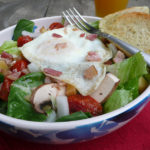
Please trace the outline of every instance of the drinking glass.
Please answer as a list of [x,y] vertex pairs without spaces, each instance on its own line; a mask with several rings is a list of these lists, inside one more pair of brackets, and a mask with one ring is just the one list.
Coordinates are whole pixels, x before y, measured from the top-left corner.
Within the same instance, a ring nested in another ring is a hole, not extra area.
[[96,16],[103,17],[111,13],[121,10],[126,8],[128,3],[128,0],[95,0],[95,4]]

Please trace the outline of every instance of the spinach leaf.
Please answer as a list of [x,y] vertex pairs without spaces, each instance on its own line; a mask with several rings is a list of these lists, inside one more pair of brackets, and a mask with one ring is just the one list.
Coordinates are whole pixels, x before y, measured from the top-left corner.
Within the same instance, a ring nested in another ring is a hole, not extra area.
[[5,114],[6,114],[7,110],[7,104],[9,104],[5,101],[0,100],[0,113]]
[[34,26],[34,22],[30,21],[31,20],[29,20],[23,19],[19,20],[15,28],[13,38],[16,42],[18,38],[22,35],[22,31],[24,31],[33,32]]
[[87,113],[85,113],[81,111],[77,112],[76,112],[69,115],[65,116],[62,117],[57,119],[56,122],[60,122],[73,121],[77,120],[86,119],[92,117],[92,115],[91,114],[86,112]]
[[34,110],[31,104],[27,99],[31,94],[32,89],[33,89],[40,85],[44,83],[44,79],[45,77],[43,73],[39,72],[36,72],[28,74],[24,76],[23,76],[17,80],[11,85],[10,92],[8,99],[8,106],[7,115],[15,118],[27,120],[36,121],[42,121],[46,120],[47,116],[44,115],[39,113]]

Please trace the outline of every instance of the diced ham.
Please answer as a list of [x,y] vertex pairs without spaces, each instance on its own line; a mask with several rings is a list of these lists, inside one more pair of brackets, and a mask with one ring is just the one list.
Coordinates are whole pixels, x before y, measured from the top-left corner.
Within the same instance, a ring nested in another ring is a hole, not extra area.
[[122,62],[125,58],[124,52],[123,54],[121,51],[117,51],[117,52],[114,58],[113,59],[114,64],[115,63],[119,63]]
[[62,72],[54,70],[55,69],[48,68],[44,68],[43,72],[44,70],[44,72],[47,76],[50,75],[58,77],[63,74],[62,73]]
[[62,38],[62,36],[58,34],[54,33],[51,35],[56,38]]
[[101,59],[97,52],[95,51],[91,51],[89,52],[88,53],[88,54],[85,59],[88,61],[101,61]]
[[20,77],[21,73],[22,72],[14,72],[12,73],[8,75],[7,74],[7,78],[14,81],[18,79]]
[[87,39],[91,41],[93,41],[97,38],[97,34],[90,34],[86,36],[86,40]]
[[55,45],[55,49],[58,50],[63,49],[67,47],[67,43],[58,43]]
[[90,80],[94,78],[98,73],[94,65],[90,66],[89,68],[84,71],[84,78]]
[[8,52],[3,51],[1,55],[1,58],[10,59],[8,60],[13,60],[13,56],[12,55],[7,53]]
[[81,33],[80,36],[80,37],[84,37],[85,35],[85,33]]

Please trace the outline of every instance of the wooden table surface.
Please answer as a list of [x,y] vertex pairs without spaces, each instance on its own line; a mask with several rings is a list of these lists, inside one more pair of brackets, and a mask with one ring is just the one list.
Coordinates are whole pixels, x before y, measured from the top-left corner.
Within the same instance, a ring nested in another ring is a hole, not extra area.
[[[47,16],[61,15],[61,12],[66,9],[70,7],[74,6],[82,13],[80,14],[94,16],[95,14],[94,0],[0,0],[0,30],[5,28],[11,25],[16,24],[16,22],[20,19],[24,18],[28,19],[32,19],[39,18]],[[129,0],[129,2],[128,7],[135,6],[141,6],[145,5],[150,7],[150,0]]]

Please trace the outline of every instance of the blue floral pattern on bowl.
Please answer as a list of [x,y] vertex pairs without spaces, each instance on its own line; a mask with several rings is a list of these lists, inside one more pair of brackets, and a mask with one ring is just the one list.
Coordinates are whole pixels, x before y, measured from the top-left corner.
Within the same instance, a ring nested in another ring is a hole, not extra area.
[[22,137],[24,139],[36,142],[44,143],[59,144],[65,144],[81,142],[86,141],[100,137],[105,135],[119,128],[128,122],[140,112],[148,102],[147,98],[144,99],[144,100],[139,103],[135,106],[119,115],[118,115],[107,120],[102,121],[81,126],[77,126],[76,128],[63,130],[59,131],[58,130],[46,131],[38,130],[20,129],[10,125],[3,122],[0,122],[0,130],[2,130],[12,135],[14,135],[18,137]]

